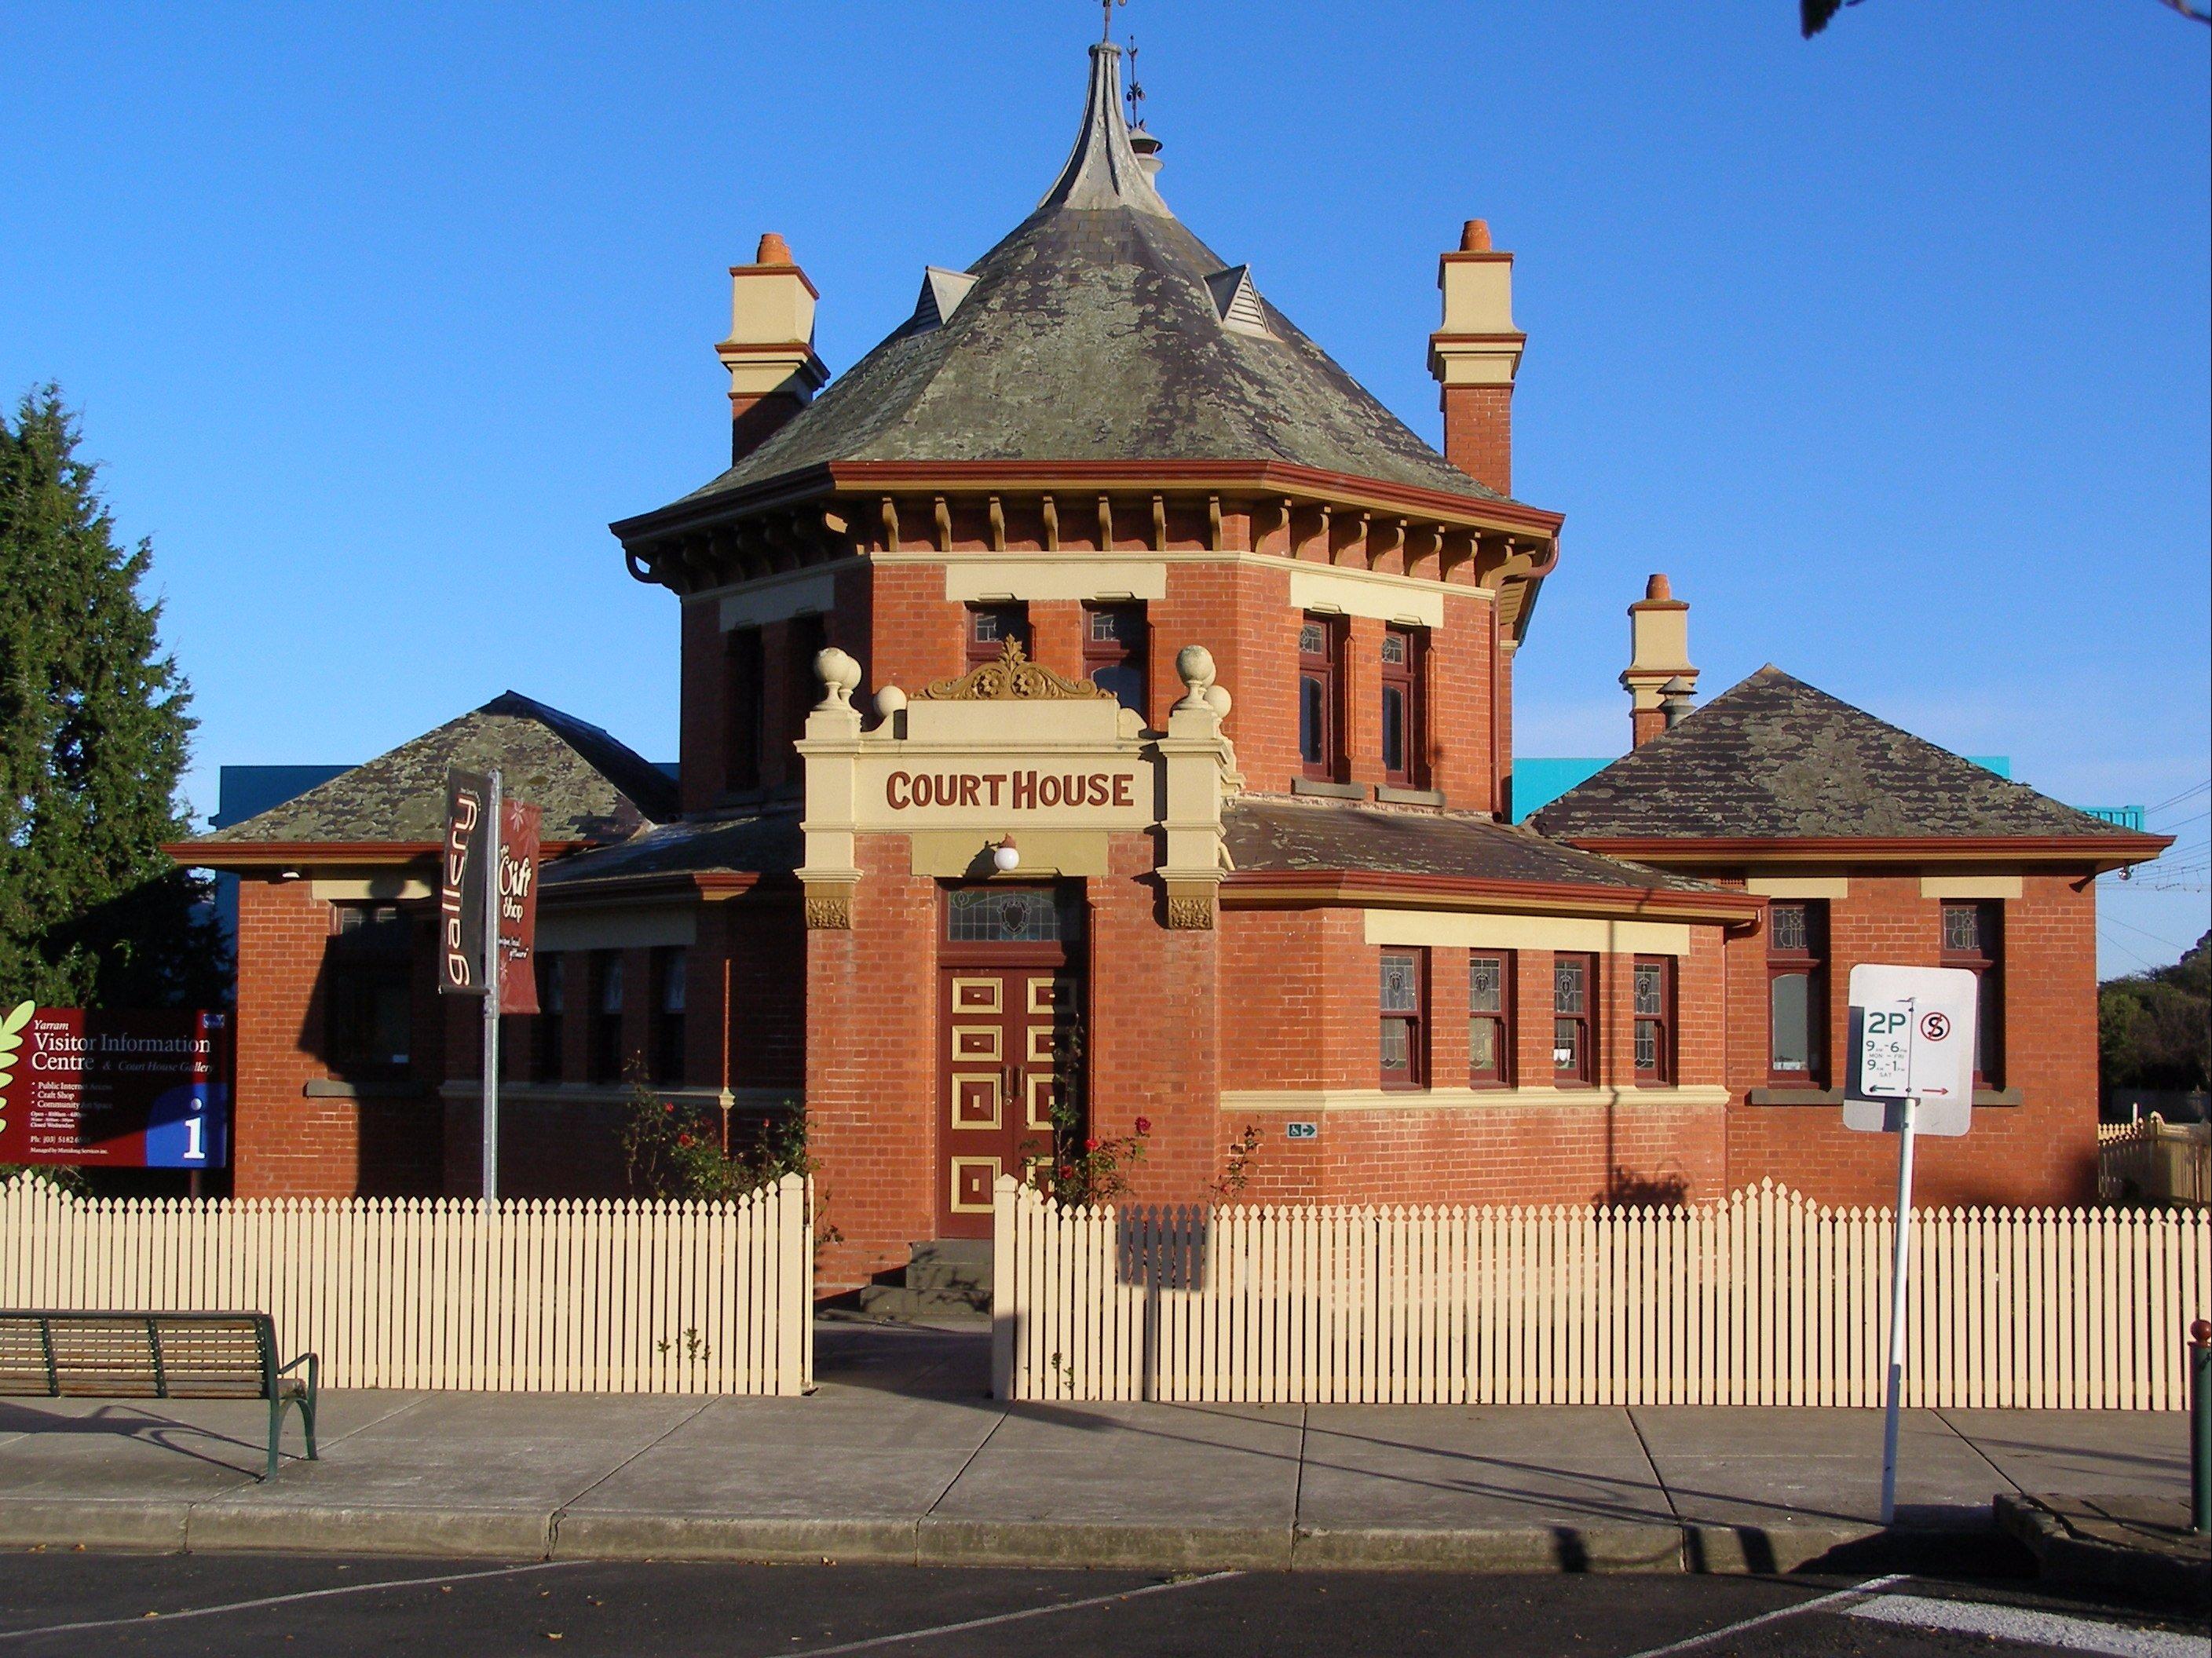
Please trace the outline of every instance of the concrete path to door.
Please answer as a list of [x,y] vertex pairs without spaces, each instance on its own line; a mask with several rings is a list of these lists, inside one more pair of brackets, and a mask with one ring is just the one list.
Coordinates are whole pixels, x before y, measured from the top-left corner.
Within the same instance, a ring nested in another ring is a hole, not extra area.
[[823,1322],[814,1395],[771,1400],[362,1392],[325,1394],[321,1461],[289,1459],[274,1482],[258,1482],[266,1407],[247,1404],[0,1399],[0,1546],[210,1551],[245,1549],[526,1558],[683,1558],[1136,1567],[1159,1570],[1271,1567],[1753,1571],[1926,1564],[1938,1553],[2008,1548],[1990,1527],[1991,1499],[2002,1492],[2185,1495],[2185,1418],[2150,1412],[1917,1412],[1905,1425],[1899,1527],[1885,1535],[1875,1521],[1881,1427],[1880,1412],[1739,1408],[1007,1406],[988,1398],[987,1339],[973,1332]]

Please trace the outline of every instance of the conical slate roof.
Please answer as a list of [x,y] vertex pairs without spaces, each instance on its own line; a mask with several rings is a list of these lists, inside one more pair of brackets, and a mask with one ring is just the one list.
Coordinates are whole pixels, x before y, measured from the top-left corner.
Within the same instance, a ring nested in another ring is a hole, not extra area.
[[[2000,839],[2055,837],[2129,838],[2130,833],[2001,776],[1828,695],[1769,665],[1543,808],[1531,821],[1544,834],[1575,841],[1657,839]],[[2159,837],[2141,835],[2147,857],[2156,850]]]
[[502,771],[507,794],[543,809],[542,835],[547,841],[621,841],[646,823],[672,818],[677,813],[676,785],[666,774],[602,729],[511,690],[476,710],[342,774],[288,802],[191,843],[208,853],[270,843],[434,844],[443,839],[447,770]]
[[1122,118],[1119,49],[1094,45],[1085,125],[1066,167],[1036,210],[975,264],[948,319],[936,320],[959,278],[927,279],[917,313],[768,440],[687,501],[695,502],[784,475],[838,461],[1258,461],[1296,464],[1491,501],[1503,497],[1446,462],[1272,306],[1243,293],[1238,272],[1176,220],[1139,164]]

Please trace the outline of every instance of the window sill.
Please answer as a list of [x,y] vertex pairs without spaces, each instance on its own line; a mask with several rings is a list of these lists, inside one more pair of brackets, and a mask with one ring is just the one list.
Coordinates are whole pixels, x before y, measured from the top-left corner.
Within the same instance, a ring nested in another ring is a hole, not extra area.
[[[1844,1101],[1844,1090],[1839,1088],[1765,1087],[1746,1090],[1745,1104],[1753,1107],[1840,1106]],[[2016,1088],[1996,1089],[1977,1088],[1972,1102],[1976,1108],[2006,1108],[2021,1107],[2024,1102],[2021,1090]]]
[[[775,1109],[798,1106],[803,1096],[803,1086],[739,1086],[726,1090],[707,1086],[665,1086],[649,1084],[655,1097],[665,1102],[696,1107],[749,1110]],[[503,1079],[499,1089],[501,1104],[627,1106],[633,1096],[632,1085],[586,1083],[525,1082]],[[438,1091],[444,1101],[474,1106],[481,1098],[480,1083],[473,1078],[447,1082]]]
[[1744,1098],[1748,1106],[1839,1106],[1844,1099],[1841,1088],[1825,1089],[1817,1087],[1783,1085],[1749,1089]]
[[1590,1109],[1611,1106],[1718,1108],[1729,1103],[1729,1091],[1718,1086],[1682,1085],[1641,1088],[1578,1085],[1572,1087],[1468,1087],[1419,1089],[1348,1089],[1321,1088],[1224,1091],[1219,1097],[1219,1111],[1322,1114],[1368,1110],[1444,1110],[1537,1108]]
[[1375,799],[1381,803],[1419,805],[1442,808],[1448,803],[1443,792],[1387,785],[1377,785],[1375,791]]
[[1368,797],[1364,786],[1336,782],[1303,777],[1294,777],[1291,780],[1291,793],[1296,795],[1346,800],[1364,800]]
[[426,1097],[429,1090],[418,1082],[403,1078],[356,1081],[320,1078],[307,1080],[302,1090],[303,1097],[327,1099],[414,1099]]

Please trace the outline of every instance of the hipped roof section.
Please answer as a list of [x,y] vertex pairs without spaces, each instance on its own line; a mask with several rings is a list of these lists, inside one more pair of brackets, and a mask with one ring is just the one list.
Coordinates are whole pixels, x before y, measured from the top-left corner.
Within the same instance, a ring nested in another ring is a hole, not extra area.
[[183,860],[221,868],[228,858],[248,857],[256,848],[328,844],[355,848],[374,844],[434,846],[443,839],[447,772],[454,768],[480,772],[501,768],[506,795],[543,809],[542,838],[549,842],[617,841],[678,813],[676,785],[666,774],[602,729],[510,690],[476,710],[372,759],[273,809],[174,849]]
[[1066,167],[1036,210],[969,270],[977,280],[946,321],[911,318],[759,447],[714,481],[665,511],[688,511],[782,477],[844,462],[1037,463],[1202,461],[1290,464],[1487,502],[1506,499],[1445,461],[1263,298],[1267,334],[1225,326],[1211,282],[1230,267],[1176,219],[1139,162],[1122,118],[1119,49],[1094,45],[1084,125]]
[[1532,821],[1546,835],[1592,845],[1677,840],[1690,841],[2035,841],[2104,843],[2133,852],[2126,861],[2156,855],[2162,838],[2124,830],[1912,735],[1768,665],[1543,808]]

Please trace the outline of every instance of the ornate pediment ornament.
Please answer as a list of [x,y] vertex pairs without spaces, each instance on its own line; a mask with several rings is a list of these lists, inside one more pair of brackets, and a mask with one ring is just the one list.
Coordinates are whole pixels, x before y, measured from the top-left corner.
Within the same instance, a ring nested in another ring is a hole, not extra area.
[[1087,680],[1071,680],[1028,659],[1019,639],[1010,637],[1004,641],[997,660],[982,664],[957,677],[934,683],[914,694],[916,700],[957,701],[992,701],[1111,700],[1111,694]]

